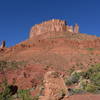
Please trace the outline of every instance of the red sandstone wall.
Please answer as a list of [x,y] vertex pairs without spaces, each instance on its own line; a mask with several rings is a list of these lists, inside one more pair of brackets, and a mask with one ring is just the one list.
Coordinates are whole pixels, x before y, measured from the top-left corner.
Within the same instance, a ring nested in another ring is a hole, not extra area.
[[66,22],[61,20],[53,20],[55,19],[51,20],[46,22],[44,22],[41,24],[36,25],[32,27],[29,34],[29,38],[32,38],[33,36],[40,35],[47,32],[62,32],[66,31]]

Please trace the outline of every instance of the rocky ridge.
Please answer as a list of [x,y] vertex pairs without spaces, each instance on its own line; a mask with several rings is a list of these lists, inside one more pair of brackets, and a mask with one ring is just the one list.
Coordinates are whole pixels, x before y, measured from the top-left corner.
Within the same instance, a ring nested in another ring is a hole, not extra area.
[[79,27],[76,23],[74,27],[72,26],[67,25],[66,21],[55,19],[51,19],[53,20],[42,22],[44,23],[38,24],[32,27],[29,34],[29,38],[31,38],[38,35],[45,34],[45,33],[48,34],[46,33],[59,32],[64,32],[69,31],[70,32],[79,33]]

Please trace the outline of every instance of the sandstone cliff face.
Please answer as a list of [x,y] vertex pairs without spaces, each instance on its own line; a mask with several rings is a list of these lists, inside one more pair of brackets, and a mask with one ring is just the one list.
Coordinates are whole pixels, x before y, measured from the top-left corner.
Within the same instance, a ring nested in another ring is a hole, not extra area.
[[67,25],[66,26],[66,21],[56,19],[52,19],[52,20],[44,22],[40,24],[38,24],[32,27],[29,34],[29,38],[31,38],[35,36],[42,35],[40,34],[44,34],[47,33],[45,34],[49,33],[52,34],[52,32],[56,32],[54,33],[58,32],[62,33],[63,32],[68,32],[66,31],[71,32],[79,33],[79,26],[77,25],[73,26],[75,27]]
[[30,38],[34,37],[32,36],[40,35],[47,32],[62,32],[66,31],[66,22],[61,20],[53,20],[55,19],[45,22],[42,22],[44,23],[33,26],[31,30],[30,31],[29,39]]

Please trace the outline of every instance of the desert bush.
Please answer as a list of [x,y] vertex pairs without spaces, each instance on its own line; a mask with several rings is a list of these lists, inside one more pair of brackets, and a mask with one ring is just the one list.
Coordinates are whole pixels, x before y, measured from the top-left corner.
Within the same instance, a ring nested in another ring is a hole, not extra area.
[[[18,62],[14,61],[10,62],[6,61],[0,61],[0,71],[2,72],[3,78],[2,83],[0,83],[0,100],[13,100],[13,95],[16,94],[18,88],[14,89],[13,85],[8,84],[7,77],[6,79],[5,69],[10,68],[17,68],[20,64],[21,66],[22,62]],[[19,90],[17,94],[18,98],[21,98],[23,100],[32,100],[32,99],[30,95],[28,90]]]
[[90,78],[91,82],[97,86],[100,86],[100,72],[97,73],[93,74],[92,74]]
[[29,90],[18,90],[17,94],[18,98],[22,99],[23,100],[32,100],[32,98],[30,94],[29,95]]
[[96,64],[91,66],[90,67],[87,71],[81,72],[74,72],[70,75],[72,76],[69,76],[69,77],[65,79],[65,84],[67,85],[71,85],[77,83],[78,83],[78,85],[79,89],[75,88],[74,90],[73,88],[73,92],[78,93],[85,92],[96,93],[100,93],[100,64]]
[[69,86],[73,84],[78,83],[78,82],[80,78],[80,73],[76,72],[73,72],[69,78],[65,78],[65,84]]
[[11,94],[10,96],[10,92],[9,88],[7,88],[2,92],[0,94],[0,100],[13,100]]
[[0,85],[1,90],[0,95],[0,100],[13,100],[12,96],[12,92],[10,88],[10,86],[7,81],[6,79],[4,80],[3,81]]
[[73,89],[73,94],[82,94],[86,93],[86,91],[82,89]]
[[9,85],[5,74],[5,69],[7,66],[7,62],[5,61],[0,61],[0,71],[2,72],[3,76],[2,83],[1,81],[0,88],[0,100],[13,100],[12,97],[13,93],[12,95],[13,92],[11,88],[11,85]]
[[73,83],[77,83],[79,81],[80,77],[80,73],[76,72],[74,72],[74,74],[73,72],[70,78],[70,79]]
[[[93,66],[88,69],[86,73],[87,77],[90,79],[91,83],[93,83],[95,85],[100,86],[100,64],[97,64]],[[86,78],[86,77],[85,76],[85,78]]]
[[95,85],[91,84],[87,84],[85,88],[86,91],[91,93],[95,93],[97,89]]
[[91,51],[95,50],[95,48],[87,48],[87,50]]
[[94,64],[96,65],[91,65],[89,69],[86,71],[89,72],[92,74],[98,72],[100,72],[100,64]]
[[[96,65],[91,65],[90,68],[87,71],[81,73],[81,75],[84,79],[89,79],[94,76],[93,75],[97,76],[97,74],[99,74],[100,73],[100,64],[96,64]],[[98,73],[96,74],[96,73]],[[99,75],[98,76],[99,77]]]

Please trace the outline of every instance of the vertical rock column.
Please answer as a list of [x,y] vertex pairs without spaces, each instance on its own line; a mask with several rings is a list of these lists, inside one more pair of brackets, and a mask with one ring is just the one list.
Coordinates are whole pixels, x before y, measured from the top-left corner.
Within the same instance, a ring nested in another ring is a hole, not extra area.
[[75,24],[74,29],[74,33],[79,33],[79,25],[77,24]]
[[5,40],[4,42],[3,40],[2,43],[0,47],[1,48],[5,48],[6,44]]

